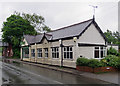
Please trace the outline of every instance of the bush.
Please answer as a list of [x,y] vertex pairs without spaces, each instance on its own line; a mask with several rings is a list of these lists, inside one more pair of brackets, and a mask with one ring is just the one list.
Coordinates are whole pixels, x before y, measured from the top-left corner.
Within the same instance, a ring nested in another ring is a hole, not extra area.
[[102,62],[108,66],[115,67],[116,68],[120,68],[120,58],[114,55],[109,55],[107,56],[101,60]]
[[79,66],[88,66],[93,68],[100,67],[111,66],[112,67],[119,68],[120,70],[120,57],[118,57],[114,55],[109,55],[104,58],[100,60],[102,61],[100,61],[96,59],[89,59],[82,57],[84,58],[78,58],[76,63],[78,67]]
[[120,55],[116,49],[111,47],[109,47],[111,48],[107,50],[107,55],[111,55],[120,56]]
[[89,59],[82,57],[83,58],[78,58],[76,62],[77,65],[80,66],[88,66]]
[[95,59],[90,59],[88,65],[88,66],[94,68],[103,66],[102,65],[102,64],[99,60]]

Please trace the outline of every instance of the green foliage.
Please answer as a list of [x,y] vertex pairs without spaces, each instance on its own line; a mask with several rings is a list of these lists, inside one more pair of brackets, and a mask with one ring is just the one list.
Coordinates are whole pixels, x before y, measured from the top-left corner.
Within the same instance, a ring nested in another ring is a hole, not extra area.
[[114,55],[109,55],[107,56],[99,61],[100,60],[94,59],[80,58],[77,59],[76,64],[76,65],[81,66],[88,66],[93,68],[102,67],[109,66],[113,67],[118,68],[120,69],[120,57],[118,57]]
[[110,45],[111,43],[119,45],[120,48],[120,33],[118,31],[114,32],[113,32],[109,30],[106,31],[108,32],[104,32],[105,37],[106,35],[107,41]]
[[76,62],[77,65],[82,66],[88,66],[89,59],[82,57],[83,58],[78,58]]
[[82,57],[83,58],[78,58],[76,62],[76,65],[81,66],[88,66],[93,68],[97,67],[101,67],[106,66],[105,64],[100,61],[96,59],[89,59]]
[[120,57],[118,57],[114,55],[109,55],[107,56],[101,60],[102,62],[108,66],[111,66],[116,68],[120,68]]
[[20,48],[13,47],[14,56],[20,58]]
[[108,31],[104,33],[107,39],[108,43],[114,42],[112,43],[114,43],[116,39],[115,38],[113,35],[112,31],[108,30],[106,30]]
[[20,16],[24,19],[30,22],[30,23],[36,30],[36,31],[40,32],[43,31],[47,31],[47,32],[51,31],[51,29],[43,23],[45,23],[45,21],[44,17],[37,14],[36,13],[30,14],[23,13],[15,12],[15,14]]
[[95,59],[90,59],[88,65],[90,67],[94,68],[98,67],[102,67],[103,65],[99,60]]
[[107,55],[112,55],[119,56],[120,55],[117,50],[111,47],[109,47],[111,48],[107,50]]
[[15,56],[19,56],[20,58],[20,53],[19,55],[20,51],[20,42],[23,36],[23,32],[25,34],[35,35],[36,33],[36,31],[35,31],[33,26],[29,24],[31,23],[30,22],[24,19],[18,15],[10,15],[12,16],[8,17],[6,22],[3,22],[3,29],[2,27],[3,36],[2,34],[3,41],[8,43],[12,45],[14,53]]

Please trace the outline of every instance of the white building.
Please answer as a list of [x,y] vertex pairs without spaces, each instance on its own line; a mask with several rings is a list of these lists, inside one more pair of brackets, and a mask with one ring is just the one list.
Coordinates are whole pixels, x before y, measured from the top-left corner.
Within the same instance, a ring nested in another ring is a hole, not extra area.
[[49,32],[34,36],[29,35],[25,35],[23,40],[24,44],[21,45],[21,59],[25,61],[36,62],[46,64],[63,66],[76,68],[76,62],[77,58],[82,57],[90,58],[99,59],[103,58],[106,54],[106,48],[107,44],[106,39],[103,33],[97,23],[92,19],[79,23],[65,27]]

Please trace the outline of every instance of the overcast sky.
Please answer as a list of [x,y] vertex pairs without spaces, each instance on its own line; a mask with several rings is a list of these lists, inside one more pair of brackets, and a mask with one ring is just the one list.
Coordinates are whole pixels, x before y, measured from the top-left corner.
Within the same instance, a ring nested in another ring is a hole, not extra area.
[[[15,11],[29,13],[31,14],[34,13],[38,14],[44,17],[45,18],[45,22],[47,26],[49,26],[52,30],[57,29],[61,27],[67,26],[73,24],[81,22],[85,20],[91,19],[93,16],[93,9],[90,5],[98,6],[95,11],[95,19],[98,24],[102,30],[103,32],[107,30],[108,29],[112,31],[117,31],[118,29],[118,1],[112,0],[110,1],[112,2],[102,2],[104,1],[99,2],[95,2],[95,0],[92,2],[87,1],[83,2],[73,2],[68,1],[64,2],[47,2],[49,1],[43,2],[37,2],[39,1],[35,2],[37,0],[34,0],[34,3],[32,0],[28,2],[29,1],[23,2],[14,2],[14,0],[12,2],[5,0],[0,2],[0,29],[2,26],[3,21],[6,21],[6,17],[7,18]],[[21,0],[23,1],[25,0]]]

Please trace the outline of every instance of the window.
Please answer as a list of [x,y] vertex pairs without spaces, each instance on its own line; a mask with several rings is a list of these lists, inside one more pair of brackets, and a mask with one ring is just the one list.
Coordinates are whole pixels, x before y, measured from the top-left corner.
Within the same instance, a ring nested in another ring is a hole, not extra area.
[[99,58],[99,47],[95,47],[95,58]]
[[29,49],[30,48],[27,47],[23,48],[23,58],[29,58]]
[[103,58],[103,47],[100,48],[101,52],[101,58]]
[[37,49],[38,57],[42,57],[42,48],[39,48]]
[[31,49],[31,56],[34,57],[35,57],[35,49]]
[[64,47],[64,59],[73,59],[73,54],[72,47]]
[[106,48],[104,47],[95,47],[95,53],[94,51],[95,56],[94,54],[95,57],[93,58],[101,58],[105,57],[106,53]]
[[58,47],[54,47],[53,49],[52,47],[52,58],[59,58],[59,48]]
[[48,57],[48,48],[43,49],[45,50],[45,57]]

